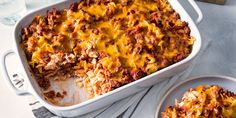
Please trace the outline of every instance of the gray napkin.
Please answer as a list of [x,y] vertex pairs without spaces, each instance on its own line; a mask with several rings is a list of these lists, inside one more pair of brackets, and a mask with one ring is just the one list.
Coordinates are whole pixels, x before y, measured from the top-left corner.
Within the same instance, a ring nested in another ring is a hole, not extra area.
[[[232,13],[236,10],[236,0],[228,0],[225,6],[202,3],[198,3],[204,15],[204,21],[199,25],[199,29],[202,36],[203,45],[200,53],[189,68],[184,72],[170,78],[168,78],[164,81],[155,85],[136,94],[116,102],[104,108],[94,112],[77,117],[79,118],[94,118],[92,117],[101,118],[113,118],[117,117],[132,118],[154,118],[157,106],[160,100],[169,89],[175,84],[192,76],[196,76],[206,74],[216,74],[227,75],[231,76],[236,77],[236,13]],[[58,117],[51,113],[31,96],[29,96],[29,100],[33,110],[34,115],[38,118],[45,118]],[[188,9],[190,8],[186,8],[190,15],[195,13]],[[187,4],[183,1],[180,1],[184,4]],[[186,7],[187,5],[183,5]]]

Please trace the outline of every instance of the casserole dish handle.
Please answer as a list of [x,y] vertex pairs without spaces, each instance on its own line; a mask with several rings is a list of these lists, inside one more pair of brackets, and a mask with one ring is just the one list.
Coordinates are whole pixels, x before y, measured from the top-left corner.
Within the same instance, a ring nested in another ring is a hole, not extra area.
[[197,13],[198,17],[196,21],[194,22],[197,24],[198,24],[202,21],[203,17],[203,15],[200,9],[194,0],[188,0],[188,1],[195,11]]
[[12,82],[10,78],[9,74],[7,70],[6,63],[6,57],[11,54],[15,54],[13,50],[8,50],[4,52],[1,56],[1,69],[3,76],[5,80],[8,84],[10,88],[12,88],[17,95],[26,95],[30,93],[25,90],[19,90]]

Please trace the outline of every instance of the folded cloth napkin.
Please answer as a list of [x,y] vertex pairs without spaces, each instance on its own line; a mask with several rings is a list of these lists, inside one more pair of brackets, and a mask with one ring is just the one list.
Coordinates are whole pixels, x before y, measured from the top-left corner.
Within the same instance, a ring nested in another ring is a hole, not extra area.
[[[222,6],[210,4],[202,3],[198,3],[203,12],[204,16],[203,22],[199,25],[199,29],[201,33],[202,37],[202,42],[203,46],[199,54],[190,67],[183,72],[170,78],[166,78],[166,80],[153,86],[138,93],[129,97],[123,99],[103,108],[98,110],[91,113],[86,114],[82,116],[78,116],[78,118],[94,118],[92,117],[101,118],[113,118],[117,117],[130,118],[154,118],[155,116],[156,108],[159,102],[166,92],[175,84],[187,79],[191,76],[195,76],[205,74],[217,74],[228,75],[236,77],[236,21],[236,14],[233,14],[232,11],[236,11],[236,6],[235,8],[236,1],[233,0],[229,0],[226,5]],[[53,117],[55,118],[59,117],[51,113],[36,100],[31,96],[29,96],[29,102],[32,107],[34,115],[38,118],[49,118]],[[234,3],[234,8],[230,5]],[[193,14],[190,10],[189,13]]]

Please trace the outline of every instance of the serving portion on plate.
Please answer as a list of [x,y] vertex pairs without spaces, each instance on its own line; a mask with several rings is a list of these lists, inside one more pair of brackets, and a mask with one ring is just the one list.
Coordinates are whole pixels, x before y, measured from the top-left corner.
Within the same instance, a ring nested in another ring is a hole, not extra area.
[[235,118],[236,116],[236,94],[234,93],[236,89],[235,88],[236,79],[228,77],[220,76],[208,76],[204,77],[201,77],[192,79],[184,82],[178,85],[168,92],[161,102],[160,106],[158,106],[157,116],[155,117],[170,118],[184,118],[188,117],[193,118]]
[[[191,53],[193,44],[195,39],[190,34],[191,32],[187,22],[181,20],[179,15],[171,6],[167,0],[88,0],[72,4],[69,9],[59,10],[55,9],[47,12],[45,16],[36,16],[32,22],[26,27],[22,29],[21,46],[26,54],[28,63],[39,86],[45,91],[51,86],[50,81],[64,81],[72,77],[77,78],[73,80],[81,87],[85,89],[89,94],[89,99],[101,95],[146,76],[166,67],[185,59]],[[67,91],[57,93],[51,91],[43,93],[47,99],[56,97],[63,98]]]
[[195,88],[191,88],[186,92],[184,93],[181,101],[179,102],[176,100],[175,106],[170,106],[165,110],[167,111],[162,112],[162,118],[187,118],[185,117],[197,118],[201,117],[202,118],[235,118],[236,116],[236,111],[235,113],[236,107],[236,94],[227,90],[225,90],[222,88],[216,85],[210,85],[212,86],[205,85],[201,85]]

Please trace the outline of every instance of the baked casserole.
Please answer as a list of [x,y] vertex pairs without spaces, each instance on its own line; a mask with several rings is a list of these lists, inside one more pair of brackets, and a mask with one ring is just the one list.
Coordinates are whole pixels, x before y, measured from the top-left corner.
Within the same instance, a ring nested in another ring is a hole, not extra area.
[[54,9],[47,12],[46,16],[36,16],[30,25],[26,27],[22,30],[21,44],[26,54],[29,65],[39,85],[43,90],[47,90],[50,86],[50,80],[61,81],[74,77],[76,83],[87,91],[91,98],[104,94],[110,91],[151,74],[159,70],[186,58],[191,52],[194,39],[190,34],[190,29],[187,22],[181,21],[180,17],[166,0],[81,0],[81,2],[72,4],[69,9],[59,10]]
[[236,118],[236,94],[232,92],[225,90],[222,88],[216,85],[208,86],[201,86],[203,85],[199,86],[194,89],[192,88],[183,95],[181,103],[176,100],[175,106],[169,106],[164,113],[163,111],[162,113],[162,118]]

